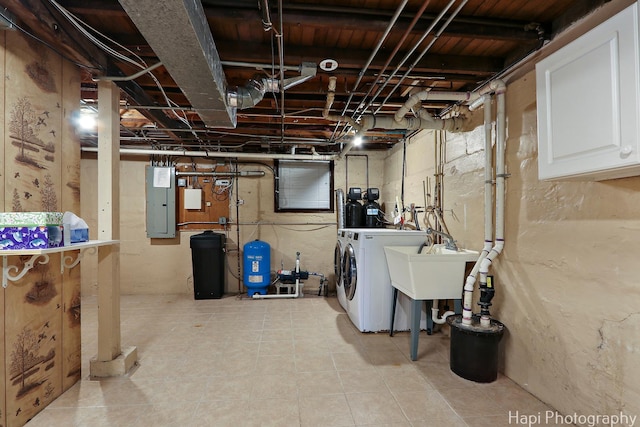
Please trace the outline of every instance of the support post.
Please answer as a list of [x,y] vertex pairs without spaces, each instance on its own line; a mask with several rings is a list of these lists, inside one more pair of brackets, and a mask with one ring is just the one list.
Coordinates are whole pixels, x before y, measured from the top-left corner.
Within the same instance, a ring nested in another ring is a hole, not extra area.
[[[90,362],[90,373],[92,377],[102,377],[123,375],[132,367],[137,358],[135,346],[123,352],[121,347],[120,322],[120,253],[119,244],[103,246],[98,247],[98,355]],[[119,89],[112,81],[99,81],[98,86],[98,215],[98,240],[118,240],[120,236],[119,199],[120,170],[119,159]]]

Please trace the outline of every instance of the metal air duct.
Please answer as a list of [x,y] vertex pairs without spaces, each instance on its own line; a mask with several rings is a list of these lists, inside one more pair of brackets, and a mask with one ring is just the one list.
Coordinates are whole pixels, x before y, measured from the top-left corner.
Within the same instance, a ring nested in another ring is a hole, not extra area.
[[[251,108],[259,103],[267,92],[278,93],[281,89],[281,80],[274,78],[267,78],[255,77],[248,82],[245,86],[227,90],[227,99],[228,105],[241,109]],[[304,82],[315,76],[317,72],[317,67],[315,63],[304,62],[297,68],[302,75],[285,79],[282,82],[284,91],[294,86]]]
[[204,122],[208,127],[236,127],[236,110],[227,104],[226,93],[226,81],[222,66],[201,1],[149,0],[118,0],[131,19]]

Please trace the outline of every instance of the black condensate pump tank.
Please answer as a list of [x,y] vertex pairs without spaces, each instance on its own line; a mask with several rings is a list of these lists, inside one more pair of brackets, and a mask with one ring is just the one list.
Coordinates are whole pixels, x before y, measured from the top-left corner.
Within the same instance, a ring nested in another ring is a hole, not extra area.
[[382,212],[380,208],[380,205],[375,201],[379,199],[379,188],[368,188],[365,194],[365,202],[363,207],[364,219],[364,226],[367,228],[380,228],[384,227]]
[[361,195],[361,188],[349,188],[347,196],[348,202],[345,204],[346,218],[345,228],[359,228],[363,227],[363,215],[363,205],[358,201],[362,198]]

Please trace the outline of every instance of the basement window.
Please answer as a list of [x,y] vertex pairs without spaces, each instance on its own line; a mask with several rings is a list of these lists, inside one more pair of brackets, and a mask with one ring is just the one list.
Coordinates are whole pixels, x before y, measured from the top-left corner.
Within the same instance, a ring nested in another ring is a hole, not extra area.
[[276,160],[275,165],[276,169],[275,182],[275,212],[333,212],[333,161],[302,161]]

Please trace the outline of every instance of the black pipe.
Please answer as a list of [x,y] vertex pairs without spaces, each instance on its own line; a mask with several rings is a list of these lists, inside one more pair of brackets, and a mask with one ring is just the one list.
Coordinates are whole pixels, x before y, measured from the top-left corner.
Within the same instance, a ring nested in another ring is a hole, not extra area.
[[[236,235],[238,251],[237,256],[238,287],[238,296],[242,295],[242,285],[241,280],[242,274],[241,267],[241,263],[240,256],[241,258],[240,243],[240,236],[239,205],[239,180],[235,179],[236,208]],[[238,163],[236,160],[235,165],[235,171],[238,172]]]
[[489,308],[492,304],[491,305],[491,301],[495,295],[495,290],[493,286],[493,276],[487,276],[486,283],[480,282],[479,286],[480,292],[480,299],[478,303],[481,308],[481,316],[490,316]]

